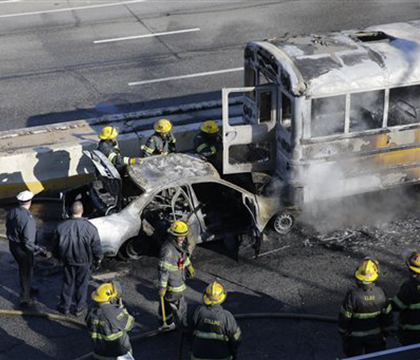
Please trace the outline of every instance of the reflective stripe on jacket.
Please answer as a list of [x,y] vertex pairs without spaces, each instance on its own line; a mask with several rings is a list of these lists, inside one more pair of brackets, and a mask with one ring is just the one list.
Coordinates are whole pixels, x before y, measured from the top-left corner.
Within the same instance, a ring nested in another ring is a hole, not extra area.
[[185,280],[185,267],[190,265],[190,261],[187,250],[184,249],[178,246],[175,239],[171,239],[166,241],[162,247],[160,254],[159,269],[158,273],[159,281],[159,288],[165,288],[170,292],[181,292],[186,289]]
[[169,153],[176,151],[176,140],[172,133],[165,136],[160,135],[159,133],[155,133],[148,139],[146,143],[143,147],[143,151],[142,156],[147,157],[154,155],[166,155]]
[[118,304],[98,303],[89,309],[86,319],[87,326],[89,330],[94,352],[97,357],[117,357],[126,354],[131,351],[131,346],[127,332],[132,329],[134,319],[123,306],[121,308]]
[[108,159],[111,163],[112,163],[118,168],[129,165],[130,163],[130,157],[126,157],[122,156],[117,142],[115,145],[110,141],[108,140],[101,140],[98,146],[98,150],[104,154]]
[[416,277],[412,277],[401,286],[398,293],[392,300],[392,306],[394,311],[400,311],[399,322],[400,327],[404,330],[415,331],[420,331],[420,279]]
[[221,146],[221,138],[217,133],[213,136],[206,136],[201,132],[194,138],[194,148],[196,153],[202,155],[207,158],[215,157],[218,152],[220,152]]
[[382,334],[383,330],[392,325],[392,308],[384,290],[378,287],[373,284],[369,284],[350,290],[347,294],[341,308],[339,316],[339,333],[355,337],[364,337]]
[[211,360],[218,360],[229,359],[234,355],[236,355],[242,339],[241,331],[235,319],[231,313],[219,305],[202,306],[198,307],[194,312],[190,312],[186,319],[184,317],[184,322],[183,326],[193,330],[192,359],[200,360],[204,359]]

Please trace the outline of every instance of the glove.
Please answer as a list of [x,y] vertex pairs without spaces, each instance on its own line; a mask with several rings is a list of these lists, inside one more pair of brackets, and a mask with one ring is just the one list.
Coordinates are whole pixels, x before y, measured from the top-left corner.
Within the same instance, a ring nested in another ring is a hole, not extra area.
[[35,244],[34,251],[34,255],[39,255],[46,256],[48,252],[46,248],[44,246],[36,245]]
[[164,297],[167,291],[167,289],[165,288],[160,288],[158,291],[158,296],[160,297]]
[[93,265],[93,270],[97,270],[99,269],[101,264],[101,260],[94,260]]
[[193,278],[195,275],[195,270],[192,265],[191,263],[189,266],[188,264],[187,270],[187,274],[188,278]]
[[136,158],[130,158],[129,164],[132,165],[134,165],[136,162]]

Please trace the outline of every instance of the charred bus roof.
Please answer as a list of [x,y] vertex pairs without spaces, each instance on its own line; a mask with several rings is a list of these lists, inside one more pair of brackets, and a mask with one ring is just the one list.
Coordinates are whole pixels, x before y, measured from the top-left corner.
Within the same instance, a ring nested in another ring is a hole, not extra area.
[[312,35],[292,37],[288,36],[257,42],[249,43],[245,52],[245,60],[256,62],[259,68],[279,78],[288,90],[296,96],[321,97],[370,90],[389,88],[420,83],[420,21],[415,21],[374,26],[361,30],[351,30],[321,35]]

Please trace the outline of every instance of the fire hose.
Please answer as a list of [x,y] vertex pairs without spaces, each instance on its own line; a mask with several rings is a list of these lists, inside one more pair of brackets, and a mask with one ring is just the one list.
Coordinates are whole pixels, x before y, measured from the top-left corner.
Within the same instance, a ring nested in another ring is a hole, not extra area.
[[[234,315],[237,320],[271,319],[294,320],[315,321],[335,324],[338,320],[334,317],[310,314],[286,313],[246,313],[244,314],[238,314]],[[0,310],[0,315],[23,316],[31,316],[43,318],[49,320],[64,321],[82,328],[86,328],[85,323],[65,316],[43,312],[19,310]],[[157,329],[129,337],[132,342],[137,342],[142,340],[160,335],[169,331],[166,331]],[[74,360],[87,360],[92,358],[93,353],[88,353]]]

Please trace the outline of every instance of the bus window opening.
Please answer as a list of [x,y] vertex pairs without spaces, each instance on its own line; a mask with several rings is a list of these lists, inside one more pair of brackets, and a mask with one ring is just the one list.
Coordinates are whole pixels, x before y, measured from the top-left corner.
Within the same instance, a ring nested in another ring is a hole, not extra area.
[[350,132],[357,132],[381,128],[383,123],[384,103],[385,90],[381,90],[379,91],[373,91],[353,94],[351,95],[350,116]]
[[345,96],[334,96],[325,98],[313,99],[312,103],[311,118],[311,133],[312,137],[328,136],[333,135],[342,134],[344,133],[345,119]]
[[291,101],[288,96],[284,95],[286,94],[281,94],[282,111],[281,112],[281,124],[284,128],[290,132],[291,131],[292,121],[292,115],[291,111],[292,107],[291,105]]
[[396,88],[390,90],[389,99],[388,127],[418,123],[420,122],[420,85]]

